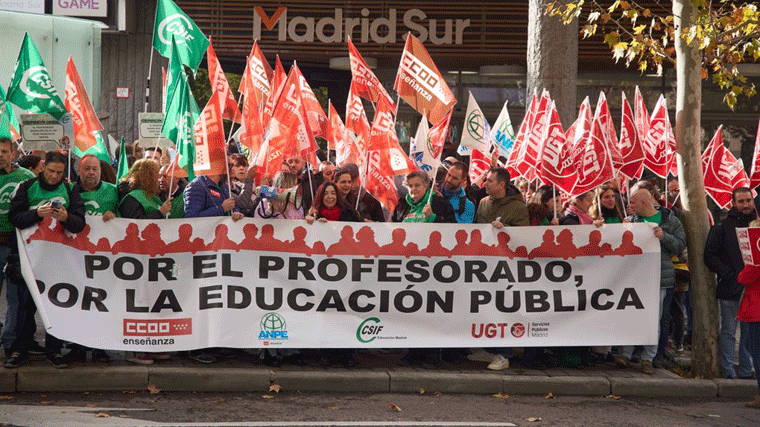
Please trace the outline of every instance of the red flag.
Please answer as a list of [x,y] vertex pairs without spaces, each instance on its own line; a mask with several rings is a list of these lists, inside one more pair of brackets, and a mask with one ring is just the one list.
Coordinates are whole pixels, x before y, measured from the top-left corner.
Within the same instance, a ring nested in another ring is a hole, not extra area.
[[367,64],[352,42],[350,38],[347,39],[352,76],[352,85],[355,85],[356,94],[375,103],[377,103],[382,96],[386,101],[394,110],[397,107],[379,80]]
[[512,150],[506,163],[506,167],[512,178],[519,176],[520,172],[516,169],[516,165],[519,159],[519,155],[522,150],[522,146],[525,142],[526,136],[530,130],[532,119],[535,114],[538,107],[538,99],[535,90],[517,134]]
[[401,59],[394,86],[400,97],[416,110],[427,117],[428,121],[434,125],[441,121],[456,102],[456,99],[422,43],[410,33],[408,33],[405,47]]
[[633,113],[624,93],[622,93],[622,114],[620,139],[618,143],[619,150],[623,159],[623,163],[620,168],[620,172],[627,177],[631,179],[635,178],[640,179],[643,169],[644,155],[635,122]]
[[541,149],[542,138],[545,133],[545,129],[548,123],[548,117],[551,101],[548,91],[543,90],[538,106],[532,118],[528,132],[522,144],[515,167],[520,175],[531,181],[536,178],[536,165],[538,161],[538,154]]
[[650,120],[649,129],[646,138],[642,141],[642,145],[645,156],[644,165],[659,177],[665,178],[670,170],[671,163],[669,139],[670,125],[665,98],[661,95],[654,109]]
[[609,108],[605,93],[600,91],[597,108],[601,112],[599,114],[605,138],[605,142],[608,146],[615,176],[623,164],[623,158],[618,148],[618,140]]
[[328,134],[328,124],[327,117],[318,99],[317,99],[308,83],[295,63],[293,67],[299,79],[299,83],[301,91],[301,97],[306,114],[307,120],[311,133],[315,136],[326,138]]
[[452,108],[441,122],[431,128],[428,133],[427,143],[429,146],[429,150],[432,154],[434,158],[440,160],[446,140],[453,110]]
[[[243,120],[239,137],[239,141],[248,151],[247,155],[249,163],[253,162],[261,147],[264,137],[265,131],[261,120],[261,116],[256,97],[253,92],[243,93],[244,99],[243,110],[242,114]],[[253,86],[248,86],[248,91],[254,91]]]
[[356,136],[356,145],[362,154],[362,158],[364,158],[369,143],[370,131],[370,126],[363,105],[359,96],[355,93],[353,83],[349,91],[346,108],[346,128]]
[[372,150],[368,152],[367,173],[367,183],[366,187],[368,192],[390,211],[393,212],[398,202],[398,195],[393,176],[386,173],[392,169],[389,164],[389,159],[378,151]]
[[570,147],[571,152],[574,153],[582,148],[588,138],[591,127],[593,116],[591,110],[589,98],[586,96],[579,109],[578,117],[576,120],[565,132],[566,140]]
[[391,176],[409,173],[417,169],[401,148],[399,144],[394,126],[394,119],[392,107],[383,99],[378,102],[370,133],[370,137],[368,150],[379,152],[384,159],[381,163],[391,167],[385,170],[386,174]]
[[469,167],[469,175],[470,179],[473,184],[481,185],[483,180],[489,171],[491,166],[490,161],[490,155],[478,149],[474,148],[471,151],[471,155]]
[[356,163],[359,156],[358,150],[352,141],[349,141],[348,133],[340,117],[331,102],[329,102],[328,125],[328,145],[334,147],[336,154],[336,165],[341,166],[348,162]]
[[93,108],[72,58],[70,55],[67,66],[65,89],[65,107],[72,115],[75,147],[83,152],[98,143],[93,132],[104,130]]
[[167,171],[167,176],[172,176],[172,173],[175,178],[187,178],[188,174],[186,170],[178,165],[178,161],[181,156],[177,153],[174,157],[170,164],[170,166]]
[[266,59],[257,44],[255,40],[250,55],[248,56],[246,65],[239,87],[238,91],[244,94],[253,94],[260,113],[265,104],[272,94],[271,84],[273,77],[273,72]]
[[754,149],[752,162],[751,167],[751,172],[749,178],[749,188],[755,189],[760,183],[760,124],[759,122]]
[[195,175],[218,175],[227,173],[227,163],[224,130],[219,97],[211,96],[194,126],[195,144],[195,151],[196,157],[193,167]]
[[288,77],[285,72],[278,54],[276,57],[276,64],[271,84],[272,94],[267,98],[261,115],[262,117],[262,124],[267,127],[272,116],[275,104],[276,104],[281,93],[284,85]]
[[573,196],[577,196],[593,189],[614,178],[614,173],[611,158],[609,151],[609,147],[605,142],[604,130],[599,115],[595,115],[592,122],[590,133],[582,150],[576,151],[574,161],[578,175],[576,184],[571,194]]
[[749,185],[749,180],[746,175],[742,161],[736,159],[723,143],[722,132],[722,125],[717,131],[702,156],[702,161],[704,169],[705,189],[708,194],[721,208],[725,208],[729,207],[732,201],[732,191],[736,188]]
[[635,87],[634,109],[634,123],[640,142],[643,143],[649,131],[650,121],[649,114],[642,96],[638,86]]
[[573,155],[570,144],[567,144],[555,103],[553,101],[550,107],[549,120],[543,138],[545,142],[542,146],[539,156],[538,170],[539,178],[546,183],[551,183],[564,192],[570,193],[575,186],[578,177],[576,168],[572,161]]
[[223,119],[231,120],[240,123],[242,119],[240,110],[229,86],[229,84],[216,55],[211,42],[211,38],[209,38],[209,45],[207,49],[207,61],[209,77],[212,88],[215,94],[219,99],[219,103],[222,113]]

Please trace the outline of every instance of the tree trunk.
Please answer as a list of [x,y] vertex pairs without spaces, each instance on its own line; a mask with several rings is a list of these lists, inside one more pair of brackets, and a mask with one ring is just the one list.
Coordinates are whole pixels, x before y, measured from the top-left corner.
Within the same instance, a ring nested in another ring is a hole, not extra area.
[[[676,122],[675,137],[679,144],[677,157],[680,192],[682,198],[684,227],[688,238],[688,258],[691,277],[691,298],[693,321],[693,334],[692,369],[697,376],[704,378],[713,378],[719,376],[717,316],[718,310],[715,289],[715,279],[713,273],[705,265],[703,259],[705,244],[709,228],[708,211],[701,162],[701,52],[694,43],[691,47],[680,37],[676,37],[677,74]],[[689,26],[689,22],[697,16],[690,0],[673,0],[673,13],[675,20],[676,34],[680,33],[681,29]]]
[[553,0],[530,0],[529,7],[527,58],[527,96],[529,101],[535,88],[540,96],[542,89],[548,90],[556,104],[563,127],[567,128],[572,124],[578,114],[576,110],[577,104],[576,98],[578,49],[578,23],[577,19],[570,24],[564,25],[559,17],[546,16],[547,5]]

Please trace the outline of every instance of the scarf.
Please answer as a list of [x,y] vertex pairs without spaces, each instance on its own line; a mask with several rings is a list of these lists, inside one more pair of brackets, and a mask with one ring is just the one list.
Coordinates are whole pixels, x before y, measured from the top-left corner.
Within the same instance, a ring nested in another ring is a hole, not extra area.
[[568,207],[567,211],[574,214],[578,216],[581,225],[589,225],[593,223],[593,219],[591,217],[588,213],[581,210],[573,204]]
[[339,206],[336,205],[331,208],[322,207],[319,211],[320,215],[325,218],[329,221],[336,221],[340,220],[341,210]]
[[426,206],[429,197],[432,197],[429,189],[422,198],[417,202],[414,201],[410,194],[406,195],[405,199],[409,207],[409,209],[402,222],[434,222],[436,214],[432,214],[426,218],[422,212],[423,208]]

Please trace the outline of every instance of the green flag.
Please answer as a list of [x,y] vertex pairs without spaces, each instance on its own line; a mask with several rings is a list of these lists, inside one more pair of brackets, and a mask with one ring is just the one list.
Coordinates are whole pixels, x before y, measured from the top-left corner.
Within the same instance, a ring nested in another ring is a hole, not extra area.
[[125,144],[125,140],[123,136],[122,136],[120,144],[120,150],[118,162],[117,183],[121,181],[122,178],[126,176],[129,170],[129,167],[126,153]]
[[12,125],[16,130],[20,132],[20,127],[13,110],[12,104],[6,101],[6,94],[2,87],[0,87],[0,137],[5,137],[12,139],[12,134],[10,131],[10,125]]
[[66,113],[65,106],[53,84],[52,80],[35,45],[27,33],[24,39],[15,67],[13,78],[8,89],[7,100],[24,110],[36,113],[48,113],[58,120]]
[[166,75],[166,88],[165,95],[167,99],[164,100],[164,114],[166,114],[168,109],[169,101],[181,77],[180,76],[184,71],[183,67],[178,54],[178,49],[176,43],[176,38],[172,35],[171,42],[172,40],[168,67]]
[[189,180],[194,179],[193,165],[195,158],[195,148],[194,125],[200,115],[198,105],[193,97],[188,83],[186,74],[182,71],[179,76],[175,89],[167,104],[167,110],[161,132],[163,136],[174,142],[180,156],[178,165],[187,171]]
[[171,0],[158,0],[154,25],[153,46],[163,57],[169,57],[171,50],[171,40],[172,36],[176,37],[181,62],[196,72],[209,45],[209,40],[192,20]]
[[83,152],[74,145],[73,153],[81,158],[85,155],[89,154],[93,154],[99,159],[104,161],[110,164],[111,160],[110,155],[109,157],[108,149],[102,137],[101,131],[95,131],[94,133],[96,144],[92,146]]

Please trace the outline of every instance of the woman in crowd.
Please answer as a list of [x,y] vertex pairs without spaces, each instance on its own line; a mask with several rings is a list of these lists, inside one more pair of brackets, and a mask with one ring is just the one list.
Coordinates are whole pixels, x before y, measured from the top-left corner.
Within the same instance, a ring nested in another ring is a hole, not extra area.
[[555,215],[555,204],[557,201],[553,187],[550,185],[545,185],[540,187],[534,194],[531,202],[527,204],[530,225],[534,226],[541,225],[558,225],[558,220]]
[[34,154],[28,154],[23,156],[18,159],[18,165],[32,172],[37,175],[43,171],[45,163],[43,158],[41,156]]
[[[347,204],[341,195],[336,184],[332,182],[326,181],[317,189],[316,194],[311,207],[305,219],[308,224],[312,224],[316,221],[322,222],[335,221],[360,222],[362,221],[360,214],[352,207]],[[319,352],[321,353],[320,364],[323,366],[328,366],[340,364],[346,367],[352,367],[357,365],[354,349],[323,349]]]
[[593,223],[593,219],[588,212],[591,206],[594,195],[593,189],[578,196],[572,198],[565,207],[563,215],[559,221],[559,225],[588,225]]
[[[748,326],[748,347],[752,360],[757,379],[758,393],[753,400],[745,406],[753,408],[760,409],[760,265],[747,264],[743,269],[738,276],[738,282],[745,287],[741,300],[738,312],[737,319],[741,322],[745,322]],[[750,227],[760,227],[760,220],[755,220],[750,223]]]
[[[608,184],[604,184],[597,189],[591,205],[590,214],[593,219],[595,224],[600,225],[605,224],[615,224],[622,223],[624,219],[623,215],[620,211],[615,191],[613,186]],[[601,206],[599,204],[601,200]]]
[[273,188],[283,191],[273,199],[263,198],[254,210],[253,216],[258,218],[291,219],[304,219],[303,203],[302,199],[298,194],[298,178],[296,174],[285,171],[280,171],[275,176],[273,182]]
[[236,199],[236,205],[246,217],[253,217],[259,200],[254,193],[255,185],[253,181],[256,170],[249,170],[249,165],[245,156],[241,154],[232,154],[230,157],[229,168],[232,185],[230,189],[232,197]]

